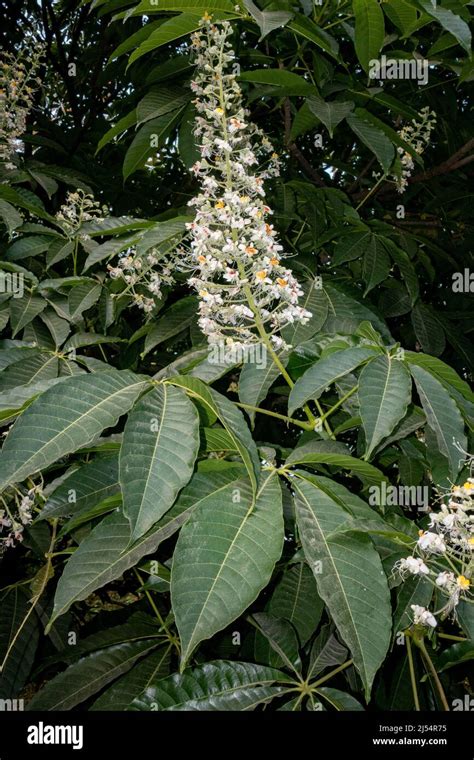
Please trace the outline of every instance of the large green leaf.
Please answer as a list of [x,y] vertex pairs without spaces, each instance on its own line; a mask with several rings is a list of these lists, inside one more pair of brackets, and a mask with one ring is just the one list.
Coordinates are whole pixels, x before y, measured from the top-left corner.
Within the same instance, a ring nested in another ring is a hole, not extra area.
[[373,484],[380,485],[386,478],[380,470],[367,462],[352,456],[346,446],[338,442],[330,441],[312,441],[297,447],[293,451],[287,459],[286,464],[298,465],[305,464],[309,465],[316,464],[321,464],[332,465],[350,470],[356,474],[368,484]]
[[411,382],[409,373],[401,361],[385,355],[380,355],[365,366],[362,371],[359,380],[359,391],[360,413],[366,438],[366,457],[368,458],[381,440],[390,434],[396,425],[405,415],[411,399]]
[[435,4],[429,0],[417,0],[417,4],[429,15],[437,20],[445,30],[451,33],[470,56],[471,52],[472,35],[468,24],[459,16],[452,12],[449,8],[443,7],[439,4]]
[[158,152],[170,134],[184,108],[182,107],[146,122],[138,131],[128,149],[124,159],[123,168],[123,175],[124,181],[134,172],[138,169],[143,168],[147,159]]
[[137,661],[158,646],[159,640],[155,638],[150,638],[145,640],[118,644],[90,654],[70,666],[66,670],[47,682],[28,704],[28,710],[41,710],[54,711],[69,710],[88,699],[114,680],[132,668]]
[[146,354],[151,350],[161,343],[180,333],[188,327],[196,320],[197,304],[196,298],[192,296],[188,296],[176,302],[161,316],[156,321],[146,336],[145,343],[144,354]]
[[302,377],[297,380],[289,395],[289,414],[292,415],[296,408],[301,408],[309,399],[318,399],[327,387],[337,380],[355,369],[361,364],[374,356],[374,349],[360,347],[354,347],[334,352],[316,362],[313,366],[308,369]]
[[[181,13],[180,15],[171,17],[166,21],[147,38],[139,47],[134,50],[129,59],[129,65],[144,55],[167,43],[180,38],[191,33],[199,28],[202,13]],[[150,5],[147,3],[148,13],[150,12]],[[157,10],[165,10],[160,5]]]
[[147,381],[129,371],[109,370],[105,372],[68,378],[43,394],[21,415],[8,435],[3,447],[0,463],[0,491],[8,485],[21,481],[38,470],[43,469],[62,457],[91,442],[103,429],[115,425],[120,416],[128,411],[138,396],[148,385]]
[[152,684],[168,675],[170,662],[170,646],[164,646],[140,660],[130,671],[118,679],[95,701],[90,709],[94,711],[124,711],[128,709],[136,698]]
[[255,501],[245,481],[237,488],[230,486],[223,494],[196,509],[180,534],[173,558],[171,589],[172,605],[182,644],[182,665],[185,664],[198,644],[224,628],[245,611],[268,582],[283,546],[283,521],[280,485],[270,474],[263,483]]
[[347,514],[342,507],[314,484],[305,480],[293,481],[296,497],[296,512],[299,531],[305,554],[310,565],[314,571],[319,593],[324,600],[343,639],[351,651],[355,665],[362,679],[368,699],[375,674],[383,661],[389,645],[391,632],[389,591],[380,558],[366,534],[338,530],[347,520]]
[[123,513],[115,512],[107,517],[83,540],[78,548],[70,558],[58,583],[50,625],[61,615],[65,613],[74,602],[83,600],[97,589],[121,576],[144,556],[155,551],[161,542],[173,535],[188,518],[195,506],[204,502],[208,497],[217,498],[219,494],[242,475],[242,467],[236,465],[224,470],[195,474],[188,485],[184,488],[175,504],[149,532],[134,544],[130,546],[130,525]]
[[311,41],[331,56],[337,60],[339,48],[337,41],[327,32],[315,23],[308,17],[298,13],[295,18],[286,26],[297,34]]
[[445,346],[445,335],[442,326],[437,320],[435,315],[429,307],[422,303],[417,303],[414,307],[411,313],[411,318],[414,331],[423,351],[428,354],[432,354],[437,357],[443,353]]
[[217,661],[204,664],[182,674],[176,674],[160,681],[155,685],[148,687],[142,695],[133,701],[131,710],[186,711],[249,711],[286,691],[285,686],[278,686],[273,684],[284,684],[290,681],[289,677],[280,671],[272,668],[243,662]]
[[191,398],[195,399],[206,407],[209,412],[219,419],[229,434],[233,438],[247,470],[254,494],[255,493],[259,477],[260,463],[257,449],[243,416],[239,409],[232,404],[227,398],[208,386],[196,377],[174,377],[172,383],[185,389]]
[[181,389],[165,385],[160,385],[144,396],[133,409],[126,423],[120,455],[120,480],[122,489],[124,512],[131,524],[131,542],[135,541],[150,529],[172,505],[179,491],[190,479],[199,447],[199,417],[195,406]]
[[294,672],[297,676],[301,675],[301,669],[302,665],[299,653],[299,642],[294,628],[288,621],[267,613],[254,613],[249,621],[256,627],[258,632],[265,640],[276,654],[283,667]]
[[455,478],[461,467],[464,456],[461,451],[467,451],[467,441],[464,430],[464,424],[459,408],[443,385],[431,374],[420,366],[410,364],[410,370],[415,382],[423,409],[426,415],[428,425],[434,432],[440,453],[447,457],[452,477]]
[[291,19],[293,15],[291,12],[283,11],[260,11],[258,7],[250,0],[244,0],[244,4],[247,9],[258,25],[261,33],[260,40],[264,39],[270,32],[285,25]]
[[371,60],[377,59],[383,44],[385,34],[384,27],[384,17],[380,6],[377,0],[353,0],[352,5],[355,18],[355,48],[357,56],[365,72],[368,73]]

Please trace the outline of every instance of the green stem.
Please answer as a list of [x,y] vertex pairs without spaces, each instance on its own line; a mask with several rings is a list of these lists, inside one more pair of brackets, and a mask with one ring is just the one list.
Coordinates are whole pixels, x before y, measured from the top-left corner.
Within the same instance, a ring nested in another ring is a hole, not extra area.
[[435,682],[439,697],[445,711],[450,711],[444,690],[435,667],[430,657],[423,640],[420,639],[416,642],[421,651],[427,670]]
[[[160,625],[161,629],[163,629],[167,636],[171,644],[175,645],[177,649],[179,655],[179,647],[177,643],[176,638],[168,629],[165,622],[162,617],[148,589],[143,589],[149,603]],[[139,573],[135,567],[134,572],[141,586],[143,587],[143,581]]]
[[384,172],[374,186],[371,189],[364,197],[361,201],[356,208],[357,212],[366,202],[372,195],[379,186],[386,178],[386,176]]
[[305,430],[313,430],[313,426],[308,423],[286,416],[282,414],[243,403],[239,402],[234,402],[236,406],[252,411],[274,417],[293,425],[300,427]]
[[327,674],[323,677],[316,681],[311,684],[311,686],[313,689],[318,687],[348,667],[353,664],[353,660],[350,659]]
[[414,701],[416,711],[420,711],[420,706],[417,687],[411,644],[410,638],[408,634],[405,634],[405,639],[407,650],[407,655],[409,667],[410,677]]
[[466,638],[454,635],[439,633],[438,636],[440,638],[460,642],[467,641],[468,639]]

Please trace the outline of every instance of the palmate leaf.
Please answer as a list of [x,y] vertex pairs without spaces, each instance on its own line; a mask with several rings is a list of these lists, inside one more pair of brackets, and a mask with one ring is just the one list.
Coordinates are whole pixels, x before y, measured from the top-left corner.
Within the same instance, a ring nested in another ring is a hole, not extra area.
[[384,658],[390,643],[391,624],[390,619],[390,596],[381,561],[370,539],[365,534],[338,530],[347,520],[347,513],[337,502],[329,498],[313,483],[299,478],[292,481],[296,495],[296,515],[300,535],[306,557],[314,572],[320,595],[324,600],[343,640],[350,649],[356,667],[362,679],[368,700],[373,679]]
[[353,110],[354,104],[352,101],[325,101],[316,95],[313,95],[307,98],[307,102],[310,109],[322,122],[326,127],[332,138],[335,127]]
[[237,464],[224,470],[209,472],[197,472],[181,493],[175,504],[151,530],[130,547],[130,525],[123,513],[115,512],[108,516],[83,540],[78,548],[70,558],[58,583],[50,627],[58,617],[64,614],[74,602],[83,600],[97,589],[121,576],[143,557],[154,552],[161,543],[175,533],[185,522],[195,507],[211,497],[216,498],[232,483],[242,476],[243,468]]
[[3,447],[0,463],[0,490],[13,483],[19,482],[39,470],[45,468],[60,458],[90,443],[102,430],[115,424],[121,415],[128,411],[138,396],[148,385],[148,380],[127,371],[108,370],[104,372],[68,378],[43,394],[21,415],[8,435]]
[[461,467],[464,456],[461,452],[467,450],[467,440],[465,435],[463,419],[457,405],[443,385],[431,374],[420,366],[411,364],[410,370],[415,382],[422,406],[425,413],[428,425],[434,432],[440,453],[449,460],[449,466],[452,477],[455,478]]
[[[363,109],[359,109],[354,113],[349,114],[346,119],[348,125],[361,141],[364,144],[373,152],[386,174],[389,170],[395,157],[395,150],[391,141],[382,130],[376,127],[369,121],[363,117]],[[373,5],[379,6],[371,0],[363,0]]]
[[288,406],[290,416],[298,408],[302,407],[309,399],[318,399],[326,388],[339,378],[351,372],[364,362],[373,357],[376,350],[363,347],[355,347],[334,352],[316,362],[295,384],[290,393]]
[[247,470],[254,495],[256,491],[259,476],[260,464],[257,448],[248,428],[242,413],[227,398],[208,386],[196,377],[185,376],[173,378],[172,383],[186,390],[189,396],[205,406],[210,413],[219,419],[227,431],[234,440],[237,448]]
[[274,477],[268,475],[260,488],[255,501],[246,482],[228,487],[224,493],[195,509],[179,536],[173,559],[171,586],[172,605],[182,644],[182,668],[198,644],[224,628],[245,611],[267,584],[282,550],[284,533],[280,485]]
[[405,415],[411,399],[411,382],[409,373],[401,361],[382,354],[366,365],[362,371],[359,380],[359,389],[360,413],[366,437],[366,458],[369,458],[373,451],[383,438],[387,437],[392,431],[396,425]]
[[118,644],[89,654],[46,683],[28,704],[27,710],[43,710],[48,711],[69,710],[81,703],[99,691],[105,686],[132,668],[136,661],[149,653],[159,645],[159,638],[150,638],[145,640]]
[[278,656],[283,666],[296,674],[297,676],[301,674],[301,669],[302,665],[298,650],[299,648],[299,642],[294,628],[288,621],[267,613],[254,613],[250,619],[250,621],[269,644],[271,648]]
[[31,293],[18,298],[13,297],[10,301],[10,321],[12,329],[12,336],[13,338],[40,313],[48,306],[47,301],[39,296]]
[[156,684],[147,688],[144,693],[133,702],[130,709],[134,710],[185,711],[246,711],[254,709],[257,705],[265,703],[285,692],[290,684],[290,678],[280,671],[269,667],[242,662],[216,661],[204,664],[180,674],[176,674],[160,681]]
[[351,695],[338,689],[335,689],[331,687],[321,687],[317,689],[315,693],[319,695],[338,711],[364,711],[364,709],[360,703]]
[[131,412],[126,423],[120,455],[120,479],[123,496],[124,512],[131,524],[131,542],[135,541],[150,529],[172,505],[179,491],[190,479],[199,447],[199,416],[195,406],[181,389],[165,385],[160,385],[144,396]]

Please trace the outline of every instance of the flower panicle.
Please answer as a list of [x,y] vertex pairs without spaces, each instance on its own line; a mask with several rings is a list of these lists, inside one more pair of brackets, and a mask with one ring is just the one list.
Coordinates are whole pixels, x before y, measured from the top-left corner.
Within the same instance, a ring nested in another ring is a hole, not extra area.
[[414,623],[434,628],[437,624],[437,616],[443,619],[450,615],[455,616],[457,607],[461,601],[474,602],[474,596],[472,592],[472,577],[474,570],[474,478],[470,476],[464,484],[453,486],[439,510],[431,512],[427,530],[420,530],[413,555],[398,560],[394,567],[394,572],[404,580],[410,576],[424,577],[432,583],[437,592],[436,597],[442,599],[441,607],[433,612],[420,607],[412,606]]

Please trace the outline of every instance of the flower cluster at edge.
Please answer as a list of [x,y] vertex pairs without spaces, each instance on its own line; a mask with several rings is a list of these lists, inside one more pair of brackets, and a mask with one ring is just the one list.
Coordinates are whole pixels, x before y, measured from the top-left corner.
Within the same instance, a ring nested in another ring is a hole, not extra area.
[[404,580],[408,577],[416,576],[426,578],[436,590],[435,599],[436,608],[432,611],[419,605],[411,605],[414,623],[432,628],[436,627],[438,620],[456,616],[456,609],[461,601],[474,603],[472,591],[472,575],[474,568],[474,478],[470,477],[464,484],[454,486],[448,496],[447,503],[442,503],[440,509],[431,513],[428,530],[421,530],[412,555],[398,561],[393,569]]

